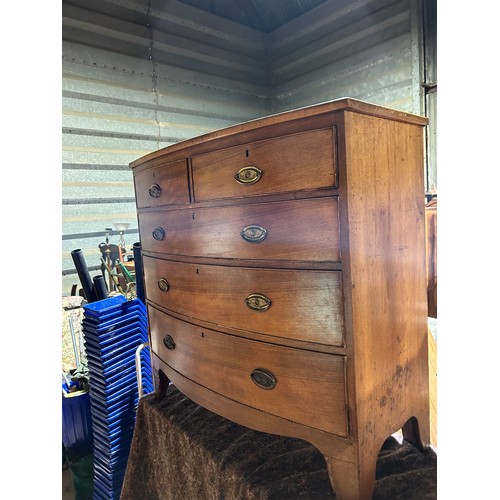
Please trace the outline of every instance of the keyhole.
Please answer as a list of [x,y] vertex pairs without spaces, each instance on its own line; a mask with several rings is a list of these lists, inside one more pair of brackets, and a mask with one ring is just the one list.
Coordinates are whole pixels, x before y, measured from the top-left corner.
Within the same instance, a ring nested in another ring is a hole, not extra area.
[[246,153],[246,157],[249,157],[249,152],[247,148]]

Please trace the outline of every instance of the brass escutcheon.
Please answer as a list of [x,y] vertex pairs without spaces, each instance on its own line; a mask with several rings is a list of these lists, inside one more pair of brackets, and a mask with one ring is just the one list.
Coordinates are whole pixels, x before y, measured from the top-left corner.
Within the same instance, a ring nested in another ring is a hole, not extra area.
[[170,287],[169,283],[166,278],[161,278],[158,282],[158,286],[161,291],[166,292],[168,291]]
[[157,184],[153,184],[149,189],[149,195],[153,198],[157,198],[160,196],[161,192],[161,187]]
[[258,182],[262,175],[262,170],[255,166],[252,165],[241,168],[234,177],[238,183],[243,184],[253,184]]
[[164,229],[161,227],[156,227],[152,233],[153,238],[158,241],[162,241],[165,237],[166,234]]
[[258,368],[253,370],[250,375],[253,382],[259,387],[263,389],[269,390],[273,389],[276,385],[277,381],[275,376],[271,372],[267,370],[262,368]]
[[266,239],[267,235],[267,230],[261,226],[257,225],[249,225],[243,229],[240,233],[243,239],[248,242],[257,243],[261,242]]
[[269,309],[271,305],[271,300],[263,294],[253,293],[244,299],[246,306],[255,311],[265,311]]
[[175,349],[176,345],[173,339],[170,335],[167,335],[163,338],[163,342],[167,349],[171,350]]

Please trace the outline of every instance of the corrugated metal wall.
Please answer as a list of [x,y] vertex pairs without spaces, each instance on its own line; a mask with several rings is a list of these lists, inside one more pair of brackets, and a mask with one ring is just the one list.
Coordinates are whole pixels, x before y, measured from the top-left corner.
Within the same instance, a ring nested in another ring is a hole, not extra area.
[[435,194],[437,190],[437,118],[436,0],[338,0],[332,7],[332,2],[328,2],[270,33],[271,112],[280,112],[337,98],[348,96],[412,113],[427,116],[429,120],[426,137],[427,147],[426,193]]
[[273,111],[281,111],[345,96],[353,97],[413,113],[422,114],[423,105],[421,85],[419,44],[420,40],[420,2],[411,0],[396,1],[392,0],[338,0],[333,10],[331,3],[322,4],[312,11],[271,33],[272,97]]
[[429,124],[427,128],[426,140],[427,162],[427,192],[432,195],[437,194],[437,0],[424,0],[423,11],[423,29],[424,75],[423,82],[425,90],[425,114],[429,119]]
[[[105,229],[120,221],[132,223],[124,236],[128,247],[138,240],[132,173],[127,163],[145,154],[170,144],[226,126],[268,114],[269,110],[266,46],[263,34],[174,1],[168,1],[168,9],[163,8],[164,2],[101,0],[64,0],[62,14],[63,27],[62,96],[63,121],[62,212],[62,293],[69,294],[72,284],[80,285],[71,256],[72,249],[81,248],[92,275],[100,274],[100,254],[97,245],[105,240]],[[116,231],[111,237],[112,244],[119,242]]]
[[[100,274],[99,245],[104,239],[104,229],[119,220],[133,223],[125,235],[128,246],[138,240],[133,183],[128,163],[147,153],[176,142],[233,124],[269,114],[345,96],[349,96],[419,114],[425,114],[425,98],[423,90],[422,5],[421,0],[331,0],[268,34],[238,24],[174,0],[63,0],[63,267],[63,294],[68,294],[72,284],[79,284],[70,254],[71,250],[81,247],[93,274]],[[426,177],[435,178],[435,164],[431,173]],[[110,242],[119,241],[115,232]]]

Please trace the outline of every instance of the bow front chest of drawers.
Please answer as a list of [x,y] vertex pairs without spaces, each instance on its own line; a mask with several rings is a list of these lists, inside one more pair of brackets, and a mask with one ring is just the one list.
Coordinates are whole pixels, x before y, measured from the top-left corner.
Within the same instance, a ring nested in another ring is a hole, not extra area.
[[372,498],[377,457],[384,440],[401,428],[406,439],[423,448],[429,441],[426,279],[424,223],[423,144],[424,118],[347,98],[254,120],[169,146],[131,163],[135,186],[154,377],[159,397],[171,382],[196,403],[235,422],[260,431],[301,438],[315,445],[325,457],[333,488],[339,498]]

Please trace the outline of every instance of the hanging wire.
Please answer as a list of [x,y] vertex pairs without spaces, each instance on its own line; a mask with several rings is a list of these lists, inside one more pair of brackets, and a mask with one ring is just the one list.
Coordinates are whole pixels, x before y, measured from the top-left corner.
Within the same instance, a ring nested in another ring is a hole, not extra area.
[[157,149],[161,148],[160,147],[161,133],[161,129],[158,115],[159,101],[159,96],[157,88],[157,65],[154,56],[154,46],[153,29],[151,25],[150,14],[151,16],[151,0],[149,0],[148,5],[146,16],[146,25],[148,29],[149,37],[149,48],[148,46],[149,59],[152,65],[152,89],[154,97],[155,107],[154,111],[155,117],[155,122],[157,126],[158,131],[157,142]]

